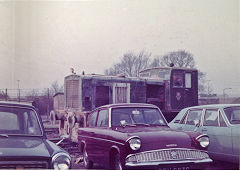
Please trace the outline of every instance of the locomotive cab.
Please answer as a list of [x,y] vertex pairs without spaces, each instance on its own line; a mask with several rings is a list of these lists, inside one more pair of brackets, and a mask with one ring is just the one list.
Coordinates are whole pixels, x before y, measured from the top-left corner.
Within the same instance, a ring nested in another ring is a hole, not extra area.
[[139,77],[150,80],[158,81],[162,82],[162,86],[150,84],[147,85],[147,89],[146,94],[147,99],[146,103],[154,104],[160,108],[164,113],[167,120],[169,121],[174,118],[179,111],[185,107],[191,106],[198,105],[198,71],[195,69],[182,68],[168,67],[158,67],[154,68],[146,69],[140,72]]

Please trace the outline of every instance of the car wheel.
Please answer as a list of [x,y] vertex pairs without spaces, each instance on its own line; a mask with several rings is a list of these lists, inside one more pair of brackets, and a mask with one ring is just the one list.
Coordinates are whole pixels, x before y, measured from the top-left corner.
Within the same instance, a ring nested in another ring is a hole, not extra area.
[[88,155],[86,150],[84,147],[83,154],[83,159],[84,167],[87,169],[91,169],[93,166],[93,162],[88,159]]
[[113,159],[113,165],[112,169],[115,170],[123,170],[123,169],[120,159],[120,155],[118,154],[116,154]]

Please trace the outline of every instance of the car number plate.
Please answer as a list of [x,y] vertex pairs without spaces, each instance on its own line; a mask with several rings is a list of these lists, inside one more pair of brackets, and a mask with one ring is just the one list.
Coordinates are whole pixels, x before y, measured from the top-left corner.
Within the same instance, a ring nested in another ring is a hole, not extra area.
[[188,167],[170,167],[166,168],[160,168],[157,170],[190,170],[190,168]]

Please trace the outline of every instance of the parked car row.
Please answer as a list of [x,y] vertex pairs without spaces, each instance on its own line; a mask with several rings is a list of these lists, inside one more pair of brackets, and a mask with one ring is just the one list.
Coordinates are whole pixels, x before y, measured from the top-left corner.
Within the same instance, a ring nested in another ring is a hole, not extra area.
[[[208,167],[212,160],[222,160],[234,163],[239,163],[240,141],[239,126],[240,128],[240,105],[211,105],[190,107],[184,109],[168,124],[159,108],[150,104],[142,104],[132,103],[130,104],[113,104],[102,106],[94,110],[89,113],[86,122],[86,127],[80,127],[78,133],[79,150],[83,153],[83,161],[85,168],[91,168],[96,164],[108,169],[114,169],[118,170],[131,168],[138,169],[176,169],[180,170],[197,169]],[[0,169],[31,169],[36,168],[61,170],[71,168],[71,157],[67,152],[48,140],[44,131],[42,120],[33,106],[25,104],[5,102],[0,102]]]

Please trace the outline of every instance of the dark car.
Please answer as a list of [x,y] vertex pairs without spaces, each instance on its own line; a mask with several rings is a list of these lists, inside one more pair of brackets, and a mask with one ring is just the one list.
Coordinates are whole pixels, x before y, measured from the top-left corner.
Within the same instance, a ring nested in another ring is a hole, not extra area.
[[148,104],[113,104],[100,107],[94,110],[88,115],[86,127],[79,128],[78,135],[79,146],[83,154],[84,166],[87,168],[92,168],[94,162],[107,168],[114,169],[136,168],[167,169],[174,169],[185,170],[193,168],[202,168],[213,161],[209,157],[207,152],[205,151],[209,143],[209,139],[208,136],[200,133],[178,131],[170,129],[166,121],[158,107]]
[[15,103],[5,102],[0,102],[0,169],[33,169],[37,168],[46,169],[55,169],[59,170],[64,169],[69,169],[71,160],[69,154],[60,148],[55,144],[47,140],[46,136],[44,132],[43,125],[40,117],[35,110],[33,106],[26,104]]
[[240,142],[240,104],[214,104],[212,105],[206,105],[190,107],[186,108],[179,112],[179,113],[169,124],[171,128],[176,129],[181,129],[187,131],[194,131],[202,132],[208,135],[210,139],[210,144],[208,148],[208,152],[211,158],[217,161],[223,161],[232,163],[239,164]]

